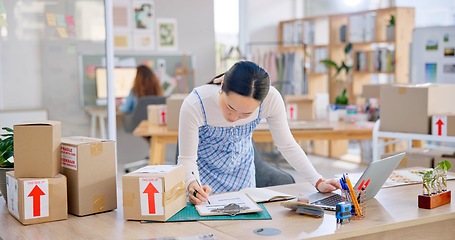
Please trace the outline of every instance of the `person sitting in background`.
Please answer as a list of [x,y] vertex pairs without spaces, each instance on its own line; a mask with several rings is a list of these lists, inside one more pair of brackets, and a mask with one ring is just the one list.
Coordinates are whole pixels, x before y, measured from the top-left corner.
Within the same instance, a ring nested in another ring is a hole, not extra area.
[[123,104],[119,106],[119,111],[128,113],[133,111],[137,104],[140,97],[147,96],[163,96],[163,89],[158,78],[152,70],[148,67],[144,65],[137,66],[137,73],[134,81],[133,86],[128,96],[125,100]]

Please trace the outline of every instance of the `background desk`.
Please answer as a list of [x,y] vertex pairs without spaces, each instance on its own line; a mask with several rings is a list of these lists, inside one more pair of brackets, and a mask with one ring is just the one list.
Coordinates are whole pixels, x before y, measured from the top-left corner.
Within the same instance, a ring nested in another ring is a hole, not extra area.
[[[350,123],[338,122],[340,123],[310,122],[304,123],[291,123],[290,125],[292,134],[296,140],[363,140],[372,138],[372,126],[363,127]],[[171,131],[165,126],[150,125],[147,120],[143,120],[134,131],[132,135],[144,137],[151,136],[151,145],[149,157],[150,161],[150,164],[163,164],[166,150],[166,144],[171,143],[176,143],[178,138],[178,131]],[[267,124],[261,124],[253,133],[253,139],[257,142],[272,142],[273,140]]]
[[[84,108],[86,109],[85,110],[90,116],[90,120],[91,124],[90,129],[90,137],[96,138],[107,139],[107,126],[106,128],[107,120],[107,106],[88,106]],[[122,118],[125,113],[118,111],[116,111],[116,117],[118,118]],[[98,128],[99,130],[99,136],[97,132],[97,130]]]
[[[254,234],[253,230],[260,228],[276,228],[281,230],[282,234],[266,239],[301,239],[305,238],[324,239],[424,239],[453,239],[455,232],[455,202],[430,210],[417,208],[417,197],[422,191],[421,184],[403,186],[381,189],[375,199],[367,200],[366,217],[362,220],[353,220],[349,224],[337,225],[334,212],[326,211],[324,218],[315,218],[299,215],[288,209],[281,207],[279,202],[264,204],[272,217],[272,220],[205,221],[198,222],[158,223],[142,224],[136,221],[124,221],[123,216],[121,198],[119,190],[119,209],[110,212],[82,217],[70,215],[68,220],[25,226],[21,225],[16,219],[9,214],[3,199],[0,199],[0,221],[1,225],[0,238],[7,239],[143,239],[188,236],[207,233],[213,233],[216,239],[264,239],[264,237]],[[315,191],[313,186],[307,183],[302,183],[272,187],[271,189],[294,195],[301,194],[305,196]],[[455,188],[455,181],[448,181],[448,189],[454,192]]]

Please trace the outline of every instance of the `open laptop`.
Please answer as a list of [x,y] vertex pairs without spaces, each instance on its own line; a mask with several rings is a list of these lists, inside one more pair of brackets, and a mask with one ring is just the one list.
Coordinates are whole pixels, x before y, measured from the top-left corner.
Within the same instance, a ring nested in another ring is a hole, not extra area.
[[[362,180],[370,179],[370,182],[366,191],[366,200],[373,198],[382,187],[390,175],[404,157],[405,152],[403,152],[377,161],[371,162],[353,188],[357,189]],[[335,211],[336,207],[336,204],[345,200],[340,194],[334,193],[314,193],[309,196],[309,203],[315,205],[319,206],[327,210]]]

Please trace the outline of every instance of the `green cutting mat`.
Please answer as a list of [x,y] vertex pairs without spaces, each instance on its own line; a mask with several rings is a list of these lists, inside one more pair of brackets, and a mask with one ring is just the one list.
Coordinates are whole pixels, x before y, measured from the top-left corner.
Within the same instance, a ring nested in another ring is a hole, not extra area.
[[[241,214],[234,216],[221,215],[219,216],[200,216],[196,209],[194,205],[188,202],[187,201],[187,206],[170,218],[165,222],[172,222],[195,221],[218,220],[268,220],[272,219],[272,218],[262,203],[257,204],[264,210],[262,212],[250,213],[245,214]],[[140,221],[144,223],[147,222],[155,222],[153,221]]]

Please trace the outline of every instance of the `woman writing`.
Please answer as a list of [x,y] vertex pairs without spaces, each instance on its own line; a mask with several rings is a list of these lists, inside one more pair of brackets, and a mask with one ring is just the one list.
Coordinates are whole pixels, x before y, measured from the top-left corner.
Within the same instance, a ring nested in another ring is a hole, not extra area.
[[[252,143],[252,133],[263,117],[267,120],[275,145],[289,163],[312,184],[321,192],[329,192],[339,188],[339,183],[335,179],[325,180],[317,172],[304,152],[294,139],[289,128],[284,103],[280,94],[270,83],[268,73],[253,62],[241,61],[235,64],[225,73],[218,75],[207,84],[196,88],[184,101],[180,110],[179,131],[179,164],[183,164],[186,169],[186,182],[190,202],[197,204],[206,201],[210,193],[215,193],[235,191],[248,187],[255,187],[255,176],[254,155]],[[203,186],[198,185],[199,178]]]
[[132,112],[136,106],[140,97],[147,96],[159,96],[163,95],[163,90],[159,80],[152,70],[148,67],[144,65],[137,66],[137,73],[134,81],[133,86],[128,96],[123,104],[119,107],[119,111],[124,112]]

